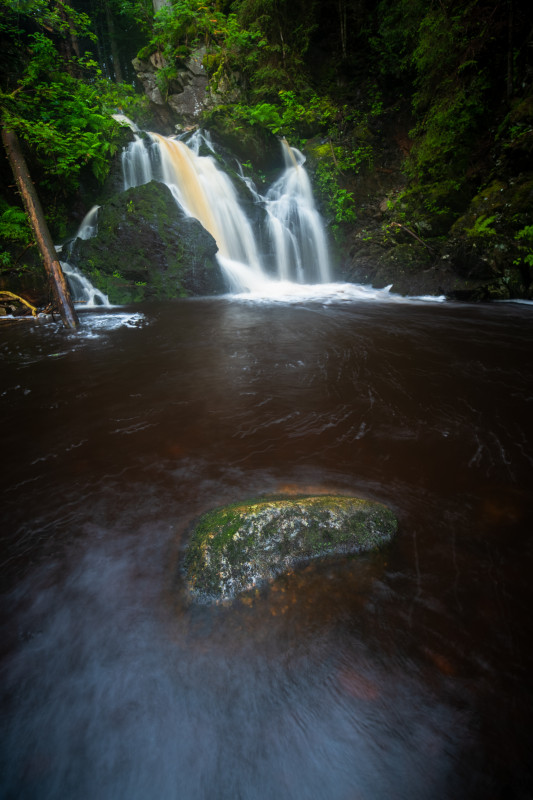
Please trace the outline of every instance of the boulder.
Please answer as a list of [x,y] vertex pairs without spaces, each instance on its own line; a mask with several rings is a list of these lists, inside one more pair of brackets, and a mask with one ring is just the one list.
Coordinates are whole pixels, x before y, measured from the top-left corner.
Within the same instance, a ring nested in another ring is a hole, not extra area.
[[378,548],[390,540],[397,530],[397,521],[392,511],[380,503],[348,496],[318,495],[306,496],[265,498],[255,501],[232,504],[206,513],[195,523],[186,553],[184,563],[186,584],[191,596],[197,600],[214,602],[231,599],[236,595],[266,582],[302,563],[329,556],[360,553]]
[[107,294],[111,303],[121,304],[153,299],[169,299],[186,296],[220,294],[227,290],[222,275],[214,256],[217,251],[216,242],[198,220],[184,216],[166,185],[155,180],[113,196],[102,205],[98,212],[96,236],[87,240],[76,239],[67,260],[83,272],[97,288]]

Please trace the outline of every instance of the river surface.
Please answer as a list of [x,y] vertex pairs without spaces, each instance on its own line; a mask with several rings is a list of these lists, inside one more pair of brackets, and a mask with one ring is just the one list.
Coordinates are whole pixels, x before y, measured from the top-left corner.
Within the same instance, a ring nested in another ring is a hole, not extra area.
[[[533,797],[533,653],[532,523],[533,307],[509,304],[488,306],[368,301],[260,302],[225,297],[85,313],[81,330],[72,334],[54,323],[3,322],[0,328],[2,437],[2,554],[1,704],[3,732],[0,797],[31,800],[470,800],[522,800]],[[271,493],[351,493],[389,504],[400,519],[395,541],[378,553],[312,564],[228,605],[191,605],[184,591],[180,567],[189,525],[199,514],[220,504]]]

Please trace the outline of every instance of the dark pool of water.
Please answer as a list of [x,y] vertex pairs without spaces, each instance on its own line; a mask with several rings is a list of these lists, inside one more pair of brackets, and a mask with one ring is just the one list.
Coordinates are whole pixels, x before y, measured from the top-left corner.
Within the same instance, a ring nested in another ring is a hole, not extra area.
[[[532,798],[532,518],[533,316],[530,307],[362,303],[277,305],[215,299],[143,307],[140,314],[86,315],[79,334],[48,324],[4,322],[0,328],[2,439],[2,713],[1,798],[132,800],[271,800],[454,800]],[[194,606],[184,596],[179,566],[189,524],[199,513],[220,504],[270,492],[353,492],[391,505],[400,520],[396,541],[378,554],[311,565],[227,606]]]

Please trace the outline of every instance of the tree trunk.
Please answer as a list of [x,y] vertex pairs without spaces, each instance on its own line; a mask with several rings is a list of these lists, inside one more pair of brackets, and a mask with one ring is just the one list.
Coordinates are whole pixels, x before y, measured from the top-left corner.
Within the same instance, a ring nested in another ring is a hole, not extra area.
[[339,14],[340,32],[342,55],[342,59],[345,61],[347,58],[347,8],[345,0],[339,0],[338,5]]
[[66,10],[65,6],[61,1],[54,3],[54,9],[65,24],[65,29],[64,38],[60,39],[59,49],[62,54],[66,70],[68,74],[74,77],[80,77],[80,68],[76,61],[80,56],[80,51],[79,44],[75,28]]
[[108,33],[114,73],[116,83],[123,83],[123,78],[118,49],[115,36],[115,32],[113,19],[109,4],[105,1],[105,10]]
[[36,241],[43,259],[45,268],[51,283],[64,325],[69,328],[77,328],[78,320],[72,301],[66,280],[62,271],[41,205],[35,188],[31,180],[24,156],[22,152],[18,138],[14,131],[2,127],[2,139],[14,177],[16,181]]
[[507,54],[507,66],[506,89],[507,100],[509,104],[513,95],[513,0],[509,0],[508,9],[508,31]]

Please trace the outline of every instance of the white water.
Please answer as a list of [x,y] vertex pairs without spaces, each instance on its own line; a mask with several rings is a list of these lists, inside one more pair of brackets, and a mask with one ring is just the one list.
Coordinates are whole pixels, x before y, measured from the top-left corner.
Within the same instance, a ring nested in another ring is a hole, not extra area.
[[[68,282],[74,303],[87,308],[112,307],[108,297],[91,283],[92,282],[74,266],[66,260],[60,262],[64,274]],[[88,240],[97,234],[97,221],[99,205],[94,205],[82,220],[74,238],[67,248],[67,253],[70,254],[72,245],[76,239]],[[62,248],[55,247],[57,251],[61,252]]]
[[[254,204],[263,209],[265,225],[261,244],[271,257],[260,255],[253,229],[240,205],[234,185],[212,157],[199,155],[202,144],[215,155],[215,148],[208,134],[198,130],[187,143],[152,133],[148,139],[136,134],[133,142],[124,150],[122,161],[124,189],[144,184],[154,179],[166,183],[183,212],[200,220],[215,239],[219,248],[217,258],[233,296],[246,301],[296,304],[302,302],[328,304],[358,301],[398,302],[419,301],[443,302],[444,296],[407,298],[391,293],[391,286],[381,289],[349,283],[332,283],[324,226],[315,206],[310,182],[303,165],[305,160],[301,152],[282,141],[285,169],[265,195],[259,194],[252,180],[245,177],[240,164],[236,164],[238,173]],[[62,262],[75,301],[86,308],[111,307],[108,298],[74,267],[67,262]],[[87,239],[96,234],[98,206],[93,206],[82,222],[75,238]]]
[[[153,134],[159,148],[163,181],[167,184],[176,200],[187,214],[198,219],[214,238],[219,248],[219,257],[246,265],[250,282],[254,283],[262,273],[261,262],[254,234],[247,218],[239,204],[236,192],[229,177],[220,170],[212,157],[201,157],[181,141]],[[246,284],[241,288],[247,288]]]
[[[391,293],[392,284],[382,289],[375,288],[370,285],[365,285],[349,283],[334,283],[300,284],[289,281],[267,279],[255,286],[251,286],[249,291],[245,293],[236,292],[232,298],[259,303],[274,302],[292,305],[303,303],[318,303],[323,306],[346,303],[375,301],[382,303],[410,303],[417,302],[421,303],[430,302],[443,303],[446,299],[444,295],[434,296],[429,295],[409,297]],[[235,266],[230,264],[229,269]]]
[[97,221],[98,211],[100,207],[99,205],[94,205],[83,219],[76,234],[76,238],[86,240],[97,234]]
[[75,304],[80,304],[85,308],[108,307],[112,307],[107,296],[93,285],[88,278],[81,273],[78,269],[65,260],[60,262],[63,271],[68,281],[69,287]]
[[267,211],[269,232],[274,243],[279,277],[284,280],[295,279],[298,283],[311,282],[325,283],[331,280],[328,251],[324,227],[315,205],[311,186],[308,175],[303,166],[305,159],[301,152],[282,140],[285,163],[285,170],[266,195],[265,206]]
[[[304,166],[305,158],[302,153],[284,140],[281,144],[285,164],[282,173],[264,195],[260,193],[251,179],[244,176],[241,165],[236,161],[236,171],[250,196],[250,201],[262,214],[263,221],[258,232],[254,230],[240,204],[237,192],[231,180],[218,166],[215,146],[206,132],[196,131],[187,142],[153,133],[143,137],[136,134],[133,142],[124,150],[122,162],[125,190],[157,179],[166,184],[184,213],[198,219],[216,240],[219,249],[217,259],[233,296],[243,300],[289,303],[310,302],[329,303],[370,301],[385,302],[444,302],[445,296],[405,297],[392,293],[390,286],[383,289],[348,283],[332,283],[326,234],[322,220],[315,205],[310,181]],[[207,150],[214,155],[199,155]]]
[[177,202],[187,215],[197,218],[216,240],[219,250],[217,258],[233,292],[259,292],[270,285],[273,279],[301,283],[324,283],[332,280],[324,225],[315,206],[310,182],[303,165],[305,160],[301,152],[283,142],[285,167],[280,177],[265,195],[261,195],[249,179],[242,179],[250,194],[250,201],[263,208],[264,230],[262,250],[266,255],[260,254],[255,233],[239,202],[237,193],[229,177],[220,170],[213,156],[199,156],[202,143],[215,154],[214,145],[205,134],[197,131],[187,144],[177,139],[151,134],[153,149],[137,136],[123,154],[124,189],[143,184],[153,179],[163,181],[170,189]]
[[150,149],[146,147],[143,139],[134,133],[134,140],[128,147],[123,150],[122,163],[124,190],[136,186],[144,184],[155,178]]

